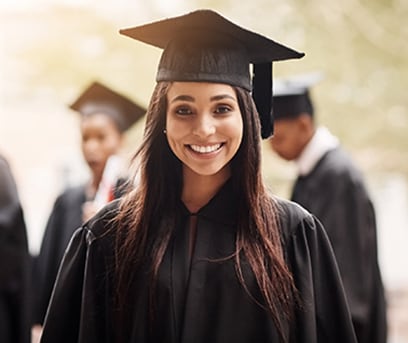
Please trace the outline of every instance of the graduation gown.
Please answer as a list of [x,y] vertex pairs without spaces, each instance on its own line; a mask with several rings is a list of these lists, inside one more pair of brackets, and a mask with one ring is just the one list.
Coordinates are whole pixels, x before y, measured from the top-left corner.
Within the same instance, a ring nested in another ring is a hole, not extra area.
[[54,203],[52,211],[48,219],[41,246],[40,252],[35,261],[34,272],[35,295],[34,300],[34,313],[33,324],[42,324],[44,319],[49,300],[57,274],[59,266],[67,246],[74,232],[83,224],[82,217],[82,206],[86,200],[85,185],[69,188],[59,195]]
[[300,204],[320,219],[327,232],[335,253],[344,285],[357,337],[359,343],[385,343],[387,330],[386,317],[386,306],[382,281],[378,263],[375,213],[361,175],[345,152],[339,147],[327,152],[320,160],[309,174],[298,178],[295,184],[292,196],[292,200]]
[[[56,278],[61,261],[70,240],[74,232],[83,224],[83,219],[82,206],[87,201],[86,192],[86,184],[68,188],[63,193],[58,196],[55,202],[51,213],[48,219],[41,247],[40,253],[35,261],[34,272],[35,295],[34,299],[33,320],[33,324],[42,324],[44,319],[54,283]],[[114,198],[121,197],[123,189],[121,187],[126,183],[126,179],[119,179],[114,192]]]
[[29,320],[28,316],[29,310],[28,286],[29,268],[29,260],[27,236],[25,223],[23,213],[18,196],[15,182],[10,170],[8,163],[0,155],[0,341],[3,343],[29,343]]
[[[114,223],[110,221],[117,208],[117,203],[112,203],[106,209],[76,232],[63,259],[46,318],[41,343],[81,342],[92,343],[114,342],[115,330],[124,331],[125,342],[181,342],[185,343],[266,342],[278,342],[277,331],[268,313],[251,298],[262,299],[254,277],[243,256],[242,261],[245,281],[252,298],[237,279],[233,259],[225,257],[234,252],[236,231],[237,203],[230,184],[228,182],[213,199],[197,213],[196,240],[190,264],[186,258],[185,233],[189,225],[190,214],[180,202],[177,212],[178,220],[159,271],[155,295],[155,315],[153,323],[149,323],[148,303],[149,293],[149,276],[141,271],[134,276],[128,303],[128,315],[120,327],[115,327],[113,315],[113,285],[112,274],[113,258]],[[339,274],[332,250],[324,230],[317,220],[299,206],[288,201],[279,200],[285,256],[301,298],[301,305],[296,310],[294,322],[285,326],[292,342],[322,342],[341,343],[356,342]]]

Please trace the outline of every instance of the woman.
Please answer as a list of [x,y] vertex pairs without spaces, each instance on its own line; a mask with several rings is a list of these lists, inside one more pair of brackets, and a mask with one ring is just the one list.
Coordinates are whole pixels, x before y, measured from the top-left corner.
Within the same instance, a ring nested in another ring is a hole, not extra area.
[[74,231],[81,226],[83,222],[93,216],[99,208],[120,195],[119,184],[123,181],[120,177],[120,165],[118,157],[124,137],[124,133],[139,119],[144,115],[145,110],[127,98],[98,82],[93,82],[78,98],[70,107],[79,113],[80,119],[81,146],[84,158],[91,172],[90,180],[85,184],[68,188],[56,199],[52,212],[48,220],[39,256],[36,262],[35,282],[37,286],[34,311],[34,324],[39,324],[34,331],[39,331],[43,322],[53,286],[63,254]]
[[281,200],[269,194],[263,184],[260,169],[260,132],[266,138],[271,132],[270,100],[257,95],[271,94],[271,63],[261,66],[268,73],[263,73],[255,66],[254,96],[260,109],[261,119],[250,94],[249,63],[266,62],[303,56],[298,53],[255,33],[243,29],[211,11],[204,10],[122,31],[126,35],[165,48],[159,66],[156,86],[148,109],[144,140],[136,156],[140,164],[140,181],[137,188],[131,191],[119,202],[114,202],[75,233],[64,259],[47,316],[42,341],[89,342],[356,342],[334,256],[323,228],[313,216],[295,204]]

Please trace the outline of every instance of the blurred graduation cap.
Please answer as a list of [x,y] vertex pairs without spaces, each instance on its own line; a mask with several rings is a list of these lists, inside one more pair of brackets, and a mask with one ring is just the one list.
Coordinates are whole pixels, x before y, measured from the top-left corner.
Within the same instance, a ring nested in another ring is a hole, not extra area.
[[102,113],[107,115],[114,120],[121,132],[125,131],[128,129],[145,114],[146,109],[140,106],[129,99],[104,85],[99,82],[95,81],[83,91],[76,101],[69,107],[78,112],[83,116],[87,116],[97,113]]
[[310,88],[322,80],[324,76],[322,72],[314,72],[312,73],[302,74],[286,78],[276,79],[274,80],[273,89],[273,106],[275,119],[286,119],[298,117],[302,112],[311,115],[309,116],[314,116],[314,108],[310,96]]
[[[223,83],[240,87],[252,92],[261,120],[263,138],[269,137],[273,130],[273,120],[271,111],[272,101],[272,62],[295,58],[300,58],[305,55],[287,47],[257,33],[244,29],[211,10],[198,10],[187,14],[158,21],[131,28],[120,30],[121,34],[154,46],[164,49],[158,68],[156,81],[190,81]],[[250,64],[253,64],[253,79],[250,75]]]

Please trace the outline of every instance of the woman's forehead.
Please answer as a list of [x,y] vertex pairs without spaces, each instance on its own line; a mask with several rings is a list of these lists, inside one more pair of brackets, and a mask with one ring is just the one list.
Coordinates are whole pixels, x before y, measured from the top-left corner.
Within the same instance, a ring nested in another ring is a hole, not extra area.
[[227,94],[232,95],[236,98],[236,93],[234,88],[227,84],[221,83],[199,82],[190,82],[178,81],[176,82],[172,82],[167,93],[170,98],[175,95],[185,94],[185,95],[208,96],[212,96],[220,94]]

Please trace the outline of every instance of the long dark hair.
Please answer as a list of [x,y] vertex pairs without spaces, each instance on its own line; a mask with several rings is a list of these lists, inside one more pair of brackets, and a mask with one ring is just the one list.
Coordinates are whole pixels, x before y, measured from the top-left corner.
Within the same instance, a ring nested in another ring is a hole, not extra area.
[[[170,239],[175,221],[174,215],[176,206],[181,196],[182,180],[182,164],[174,155],[170,149],[163,131],[166,123],[167,92],[171,83],[161,82],[156,85],[147,113],[146,126],[143,141],[134,158],[138,165],[139,181],[137,187],[122,200],[117,218],[120,224],[116,250],[116,291],[119,308],[126,300],[132,275],[144,263],[148,262],[151,287],[153,291],[159,268]],[[235,258],[236,273],[242,285],[246,290],[240,259],[244,255],[252,269],[264,300],[264,306],[269,312],[278,330],[283,341],[285,341],[284,327],[286,322],[291,319],[294,302],[294,287],[292,277],[284,261],[279,225],[278,210],[274,201],[263,184],[261,172],[261,146],[259,118],[251,96],[247,91],[237,87],[235,89],[243,118],[244,128],[243,138],[239,149],[231,162],[231,180],[235,189],[240,196],[239,203]],[[150,308],[153,312],[153,300],[151,299]],[[168,225],[160,225],[164,219]]]

